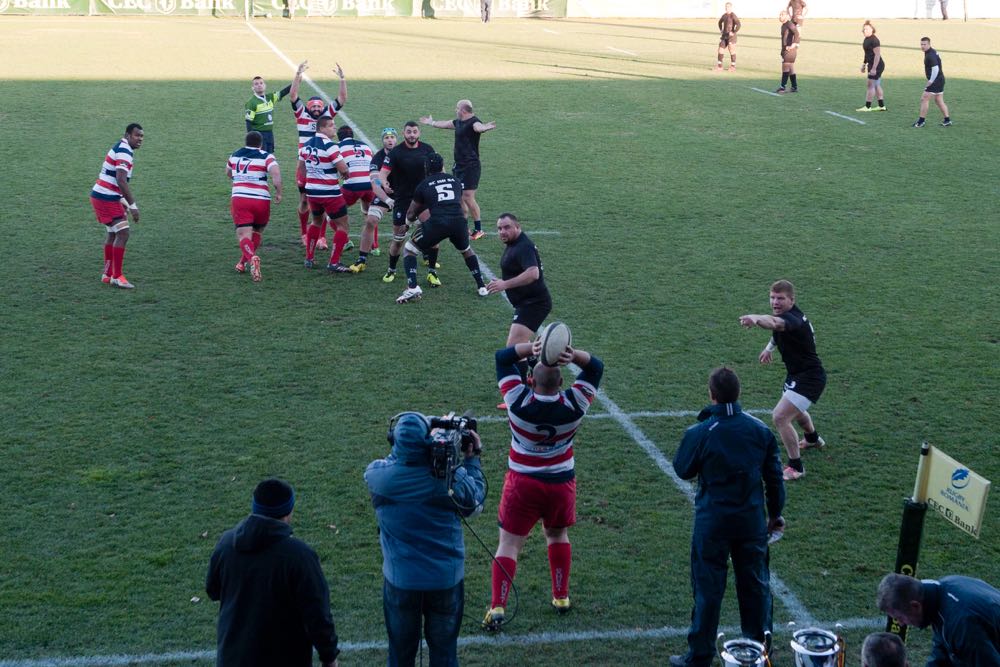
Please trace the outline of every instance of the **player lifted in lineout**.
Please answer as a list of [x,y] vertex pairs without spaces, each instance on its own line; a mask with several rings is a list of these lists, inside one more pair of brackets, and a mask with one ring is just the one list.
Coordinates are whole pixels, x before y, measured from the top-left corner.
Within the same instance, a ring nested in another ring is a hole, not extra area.
[[[334,118],[347,101],[347,88],[343,71],[338,62],[334,71],[339,78],[339,87],[337,96],[329,106],[323,98],[315,96],[311,97],[304,103],[299,99],[299,90],[304,73],[308,68],[308,61],[303,61],[298,67],[296,74],[291,85],[290,100],[297,126],[299,151],[316,133],[316,124],[319,119],[325,117]],[[300,168],[296,173],[296,182],[300,193],[298,211],[302,244],[307,246],[307,227],[310,213],[305,192],[305,173]],[[327,249],[326,233],[327,221],[323,220],[316,248],[320,250]]]

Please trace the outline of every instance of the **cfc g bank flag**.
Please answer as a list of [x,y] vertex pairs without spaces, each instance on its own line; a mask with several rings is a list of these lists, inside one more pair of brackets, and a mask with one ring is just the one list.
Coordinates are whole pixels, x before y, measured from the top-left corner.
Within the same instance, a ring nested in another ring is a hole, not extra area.
[[926,497],[928,506],[958,527],[978,539],[991,482],[987,480],[938,449],[932,446],[930,450],[930,457],[927,475]]

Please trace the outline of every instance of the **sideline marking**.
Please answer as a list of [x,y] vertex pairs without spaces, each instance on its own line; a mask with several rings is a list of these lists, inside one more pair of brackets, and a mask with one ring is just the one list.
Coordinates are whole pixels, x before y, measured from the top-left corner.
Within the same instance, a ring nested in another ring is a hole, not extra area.
[[[672,639],[686,636],[688,628],[666,626],[657,628],[564,632],[547,632],[513,636],[477,634],[459,637],[458,646],[525,646],[603,640]],[[121,654],[100,656],[49,658],[22,660],[0,660],[0,667],[102,667],[109,666],[146,665],[182,661],[207,661],[215,659],[216,650],[131,655]],[[884,627],[884,617],[870,618],[858,617],[816,626],[828,629],[838,624],[849,630]],[[345,653],[388,649],[387,641],[369,641],[365,642],[344,642],[338,646]],[[779,625],[774,628],[774,636],[791,636],[791,629],[786,625]],[[718,628],[729,636],[737,636],[742,633],[738,626],[727,626]]]
[[609,50],[629,55],[634,56],[640,55],[636,52],[623,49],[621,49],[611,46],[606,46]]
[[777,97],[783,97],[780,94],[770,91],[754,87],[751,87],[750,89],[757,92]]
[[[666,410],[664,411],[642,411],[623,413],[628,417],[632,419],[641,418],[688,418],[698,416],[699,410]],[[486,415],[477,417],[477,420],[481,422],[506,422],[508,417],[500,415]],[[583,417],[586,419],[618,419],[617,415],[610,413],[588,413]],[[761,408],[745,410],[743,411],[752,414],[769,414],[773,411],[770,409]]]
[[550,29],[544,28],[543,27],[543,32],[545,32],[551,34],[557,34],[555,35],[562,34],[558,32]]
[[[561,231],[537,230],[529,230],[525,229],[524,231],[528,233],[532,236],[561,236]],[[379,232],[379,238],[392,238],[392,233],[388,232]],[[486,233],[486,238],[491,238],[496,237],[496,233],[484,230]],[[360,237],[360,231],[359,233],[351,234],[351,236],[356,238]],[[343,114],[338,112],[338,116]]]
[[[608,397],[604,391],[599,389],[596,398],[602,402],[610,415],[626,432],[653,460],[657,465],[674,483],[677,488],[693,503],[695,494],[692,484],[681,479],[674,470],[671,463],[657,446],[639,429],[630,416]],[[779,598],[796,622],[811,626],[816,625],[816,620],[804,605],[782,580],[772,571],[770,575],[772,594]],[[297,67],[254,27],[247,25],[257,34],[291,67]],[[481,274],[489,280],[495,280],[496,276],[488,266],[479,258]],[[341,112],[344,121],[354,129],[356,134],[361,136],[362,140],[368,142],[363,133],[346,115]],[[311,80],[310,84],[326,98],[326,93]],[[502,298],[511,305],[505,291]]]
[[862,125],[866,125],[866,123],[859,119],[841,114],[830,110],[826,110],[825,113],[830,115],[856,123]]

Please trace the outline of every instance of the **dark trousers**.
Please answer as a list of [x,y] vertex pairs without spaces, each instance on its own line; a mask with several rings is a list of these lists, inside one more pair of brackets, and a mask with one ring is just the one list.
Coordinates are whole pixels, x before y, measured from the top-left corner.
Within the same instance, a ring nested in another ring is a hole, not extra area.
[[396,588],[386,581],[383,590],[383,607],[389,647],[387,665],[393,667],[414,665],[421,640],[421,625],[423,621],[423,634],[429,649],[429,667],[458,667],[457,644],[464,608],[464,581],[449,589],[430,591],[415,591]]
[[702,534],[696,528],[692,537],[691,556],[691,577],[694,602],[688,638],[689,651],[686,657],[689,665],[697,667],[710,665],[716,654],[715,642],[718,629],[721,605],[727,584],[728,558],[732,558],[743,636],[763,643],[765,630],[772,630],[772,599],[769,582],[769,556],[766,532],[758,537],[735,539]]
[[273,153],[275,145],[274,142],[274,136],[273,131],[261,131],[263,142],[262,148],[265,152],[269,153]]

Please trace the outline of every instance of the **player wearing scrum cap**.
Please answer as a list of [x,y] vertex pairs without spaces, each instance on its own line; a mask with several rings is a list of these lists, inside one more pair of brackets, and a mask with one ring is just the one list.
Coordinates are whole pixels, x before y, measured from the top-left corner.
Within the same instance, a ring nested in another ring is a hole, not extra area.
[[104,267],[101,278],[102,283],[125,289],[135,288],[122,273],[123,258],[129,235],[128,213],[135,224],[139,219],[139,209],[129,184],[132,173],[134,151],[140,147],[144,139],[144,129],[137,123],[130,123],[126,128],[124,136],[107,153],[95,184],[90,193],[91,203],[98,221],[107,228],[104,249]]
[[476,283],[479,296],[485,297],[488,293],[483,281],[477,256],[471,248],[468,230],[460,203],[462,194],[461,183],[451,175],[443,173],[444,159],[437,153],[430,153],[427,158],[427,175],[416,188],[406,216],[408,222],[415,222],[419,214],[425,210],[429,211],[429,216],[414,232],[404,247],[404,266],[407,276],[408,286],[397,300],[398,304],[420,299],[423,290],[417,285],[417,252],[427,254],[429,265],[428,281],[434,288],[441,285],[435,270],[438,253],[437,245],[447,238],[463,256],[466,264]]
[[[771,285],[769,298],[772,311],[770,315],[747,314],[739,318],[740,324],[746,328],[758,327],[772,331],[772,337],[758,357],[761,364],[769,364],[772,360],[772,351],[777,346],[786,368],[786,377],[782,396],[772,413],[773,421],[790,459],[783,471],[784,481],[795,481],[805,475],[799,450],[826,446],[824,440],[819,435],[807,409],[820,399],[826,385],[826,373],[816,352],[815,337],[812,325],[796,303],[794,286],[788,280],[778,280]],[[804,439],[799,440],[793,421],[803,429]]]
[[[299,91],[303,75],[308,68],[308,61],[303,61],[298,67],[296,74],[291,85],[290,100],[297,126],[299,151],[316,133],[316,121],[323,117],[334,118],[347,101],[347,88],[343,71],[338,62],[334,71],[339,76],[339,87],[337,96],[329,106],[322,97],[312,96],[304,104],[299,97]],[[309,208],[305,192],[306,173],[300,168],[296,174],[296,182],[300,194],[298,212],[302,244],[307,246],[307,227],[309,219]],[[328,248],[325,236],[327,223],[324,219],[316,248],[322,250]]]

